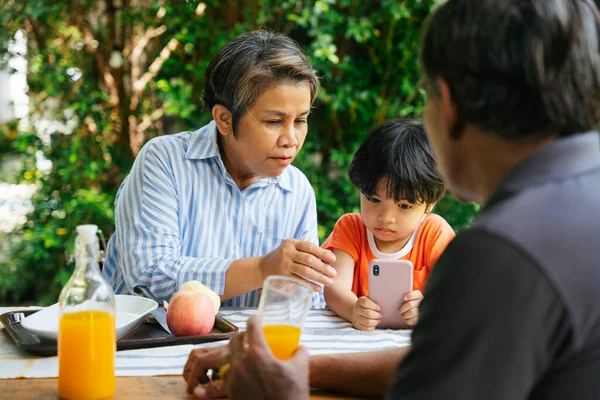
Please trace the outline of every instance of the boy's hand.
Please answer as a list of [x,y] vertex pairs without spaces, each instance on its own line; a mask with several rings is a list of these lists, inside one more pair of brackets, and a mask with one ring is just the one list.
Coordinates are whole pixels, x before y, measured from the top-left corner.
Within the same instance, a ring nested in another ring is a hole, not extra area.
[[381,320],[382,316],[379,311],[380,307],[366,296],[364,296],[359,298],[354,305],[352,316],[352,324],[357,330],[370,331],[374,330]]
[[420,303],[424,297],[422,293],[418,290],[415,290],[408,293],[404,296],[405,303],[400,307],[399,312],[404,318],[407,324],[411,326],[415,326],[417,324],[419,316],[419,312],[418,308]]

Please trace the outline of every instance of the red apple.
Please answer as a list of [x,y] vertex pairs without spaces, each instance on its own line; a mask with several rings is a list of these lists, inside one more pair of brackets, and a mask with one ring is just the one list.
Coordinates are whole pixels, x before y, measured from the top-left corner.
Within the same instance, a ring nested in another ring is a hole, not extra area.
[[215,315],[213,303],[208,295],[191,291],[179,291],[172,297],[167,310],[167,324],[172,333],[176,336],[196,336],[208,334],[212,329],[215,322]]
[[188,281],[181,285],[179,290],[182,291],[187,290],[195,292],[204,293],[210,297],[213,302],[215,314],[217,314],[219,310],[221,301],[217,293],[212,290],[204,285],[199,281],[195,280],[191,280],[193,281]]

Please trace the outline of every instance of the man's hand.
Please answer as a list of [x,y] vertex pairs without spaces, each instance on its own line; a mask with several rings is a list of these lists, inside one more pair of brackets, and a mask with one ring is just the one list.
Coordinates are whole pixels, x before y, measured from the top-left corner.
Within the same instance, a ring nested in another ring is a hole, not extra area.
[[207,375],[208,370],[212,370],[213,376],[222,362],[228,351],[226,345],[213,348],[200,348],[192,350],[184,368],[183,376],[187,383],[187,391],[189,394],[194,393],[200,399],[206,399],[221,398],[226,396],[225,386],[223,380],[212,380]]
[[380,307],[366,296],[358,298],[353,308],[352,319],[352,325],[359,330],[370,331],[374,330],[381,321],[382,316],[380,312]]
[[317,282],[327,286],[331,286],[336,275],[336,270],[328,264],[335,262],[335,257],[331,251],[325,250],[314,244],[309,242],[292,239],[287,239],[276,249],[270,253],[262,257],[260,266],[264,279],[271,275],[278,275],[298,277],[305,280],[310,283],[315,291],[321,291],[323,287],[313,282]]
[[411,326],[415,326],[417,324],[419,316],[419,306],[424,297],[420,290],[415,290],[408,293],[404,296],[405,303],[400,307],[399,312],[404,318],[407,324]]
[[309,398],[309,358],[307,350],[303,347],[299,347],[293,357],[287,361],[281,361],[274,357],[265,339],[261,324],[256,317],[251,317],[247,324],[247,331],[233,337],[229,345],[229,355],[226,359],[230,366],[224,376],[228,397],[233,400],[242,399],[270,399],[293,400],[305,400]]

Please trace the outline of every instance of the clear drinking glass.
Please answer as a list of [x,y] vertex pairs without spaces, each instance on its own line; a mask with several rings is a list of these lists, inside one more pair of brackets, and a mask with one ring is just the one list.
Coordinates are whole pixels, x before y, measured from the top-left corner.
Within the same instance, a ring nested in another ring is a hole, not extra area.
[[310,285],[298,279],[282,276],[273,275],[268,277],[264,283],[261,297],[258,308],[258,314],[261,319],[266,340],[274,356],[281,360],[289,360],[298,348],[301,332],[307,315],[311,305],[313,291]]

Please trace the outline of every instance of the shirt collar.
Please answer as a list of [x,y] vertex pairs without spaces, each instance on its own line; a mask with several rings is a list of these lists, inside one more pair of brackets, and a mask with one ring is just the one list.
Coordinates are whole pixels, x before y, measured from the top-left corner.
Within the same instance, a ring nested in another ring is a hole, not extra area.
[[536,151],[530,156],[511,170],[502,180],[493,194],[487,202],[484,208],[485,209],[527,188],[577,175],[596,168],[600,168],[600,135],[596,132],[587,132],[555,140]]
[[276,177],[270,177],[261,179],[255,182],[247,188],[255,188],[264,187],[272,184],[276,184],[279,187],[284,191],[289,192],[293,192],[290,180],[289,175],[291,166],[288,166],[280,176]]
[[[211,158],[217,158],[220,168],[226,179],[233,181],[226,171],[221,159],[217,141],[217,128],[215,122],[211,122],[198,130],[192,133],[186,153],[185,158],[191,160],[199,160]],[[263,178],[251,185],[251,187],[263,187],[272,184],[277,184],[283,191],[292,192],[292,186],[290,180],[290,170],[291,166],[288,166],[280,176],[271,178]]]
[[292,166],[288,166],[280,176],[273,178],[272,178],[279,186],[281,188],[285,191],[290,192],[292,192],[292,188],[289,175],[290,175],[290,168],[294,168]]
[[197,160],[205,159],[219,156],[219,150],[217,142],[217,130],[215,122],[211,120],[211,122],[198,130],[192,133],[185,156],[186,159]]

